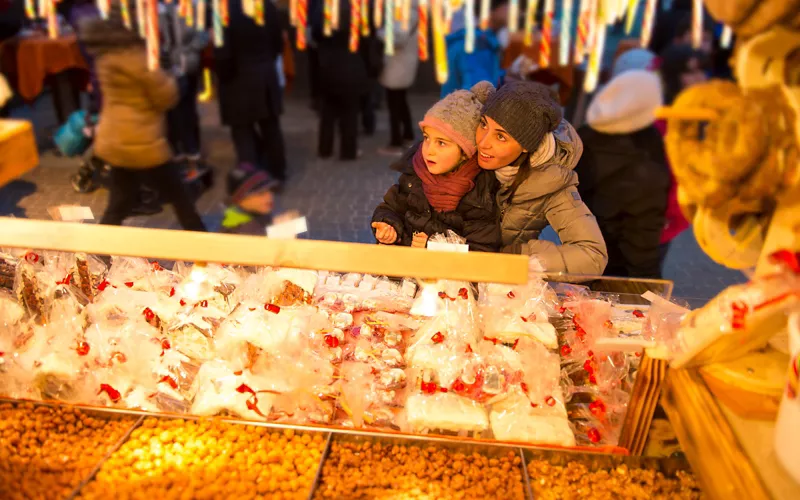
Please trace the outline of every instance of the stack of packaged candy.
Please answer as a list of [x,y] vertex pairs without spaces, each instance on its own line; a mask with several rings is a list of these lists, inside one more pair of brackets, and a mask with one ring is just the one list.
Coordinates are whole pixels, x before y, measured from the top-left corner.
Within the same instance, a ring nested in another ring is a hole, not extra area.
[[[203,416],[224,415],[264,421],[439,433],[562,446],[616,444],[637,363],[636,354],[592,350],[598,339],[640,333],[645,313],[598,299],[574,286],[564,301],[544,280],[534,279],[521,286],[440,281],[420,284],[413,280],[301,270],[176,263],[169,266],[137,258],[102,259],[77,253],[0,251],[0,395],[18,399],[45,400]],[[556,330],[552,322],[567,321],[571,328]]]

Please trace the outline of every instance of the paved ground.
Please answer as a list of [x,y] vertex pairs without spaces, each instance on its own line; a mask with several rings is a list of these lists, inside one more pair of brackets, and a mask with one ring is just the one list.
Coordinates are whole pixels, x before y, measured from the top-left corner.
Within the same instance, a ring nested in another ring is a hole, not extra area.
[[[388,121],[384,109],[378,112],[379,127],[376,136],[359,140],[364,156],[356,162],[320,161],[315,158],[317,116],[308,108],[305,100],[289,99],[283,121],[288,152],[290,179],[279,201],[280,210],[295,209],[307,216],[310,230],[308,237],[315,239],[362,242],[372,242],[369,223],[373,209],[397,176],[388,169],[389,159],[377,155],[377,149],[388,140]],[[91,207],[97,217],[103,212],[107,199],[107,191],[103,189],[87,195],[74,193],[68,180],[77,168],[76,160],[55,157],[50,151],[42,154],[41,166],[9,185],[0,189],[0,215],[48,219],[47,207],[59,204],[79,204]],[[691,233],[687,231],[676,240],[668,256],[666,278],[676,281],[675,295],[689,299],[693,305],[699,305],[728,285],[743,280],[742,275],[714,264],[700,250]],[[224,174],[233,164],[234,153],[226,130],[219,125],[215,103],[203,105],[203,139],[209,162],[216,166],[218,183],[198,199],[198,207],[208,226],[213,229],[218,228],[224,199]],[[43,99],[33,108],[23,108],[14,113],[33,120],[40,134],[40,144],[44,144],[45,131],[53,126],[55,120],[47,99]],[[172,210],[168,207],[161,215],[131,219],[130,224],[161,228],[177,227]],[[413,115],[418,120],[437,96],[412,96]]]

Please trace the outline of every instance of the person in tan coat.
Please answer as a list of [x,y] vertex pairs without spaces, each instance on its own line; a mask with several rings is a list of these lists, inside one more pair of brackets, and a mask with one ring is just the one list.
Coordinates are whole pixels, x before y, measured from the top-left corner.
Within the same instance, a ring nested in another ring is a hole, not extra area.
[[[146,46],[134,25],[131,30],[125,29],[118,2],[113,2],[107,19],[90,19],[80,25],[79,37],[95,59],[97,74],[104,100],[94,138],[94,154],[111,166],[109,203],[100,223],[118,225],[131,215],[138,202],[141,185],[145,185],[159,192],[163,201],[172,204],[182,228],[189,230],[205,231],[205,227],[183,185],[179,168],[170,162],[173,156],[167,137],[165,120],[167,111],[177,103],[178,91],[175,79],[161,70],[150,71],[147,66]],[[133,23],[137,16],[132,14],[131,18]]]
[[[588,275],[602,275],[608,261],[607,248],[596,220],[579,195],[577,174],[573,171],[583,151],[582,141],[572,126],[564,118],[556,97],[549,88],[539,83],[516,81],[505,84],[487,100],[476,135],[479,165],[482,169],[493,171],[500,182],[497,201],[501,214],[502,252],[532,255],[546,271]],[[560,239],[561,245],[539,239],[540,234],[550,224]]]

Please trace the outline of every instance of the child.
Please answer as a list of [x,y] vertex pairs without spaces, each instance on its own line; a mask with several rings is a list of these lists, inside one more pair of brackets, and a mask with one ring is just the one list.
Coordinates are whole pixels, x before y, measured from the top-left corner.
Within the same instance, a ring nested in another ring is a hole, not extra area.
[[457,90],[435,104],[426,114],[420,125],[423,135],[422,145],[411,149],[393,168],[401,172],[399,182],[390,189],[374,212],[372,224],[377,241],[382,244],[391,244],[425,248],[429,237],[450,230],[465,238],[471,250],[484,251],[497,251],[501,243],[495,198],[498,184],[492,172],[481,170],[477,162],[475,136],[483,104],[495,88],[484,80],[468,90]]
[[231,205],[225,210],[222,225],[222,232],[239,234],[265,236],[265,227],[269,225],[274,199],[271,190],[274,186],[274,180],[264,171],[251,164],[241,164],[229,173],[227,187]]

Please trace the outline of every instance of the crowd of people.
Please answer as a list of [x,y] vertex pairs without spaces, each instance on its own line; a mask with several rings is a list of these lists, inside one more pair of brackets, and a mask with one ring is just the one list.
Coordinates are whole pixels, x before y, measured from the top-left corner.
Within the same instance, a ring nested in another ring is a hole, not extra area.
[[[549,272],[660,278],[668,244],[690,224],[683,218],[663,144],[667,124],[655,120],[655,108],[672,102],[682,90],[713,75],[727,77],[715,64],[715,27],[708,22],[700,49],[690,46],[691,2],[675,0],[670,11],[660,16],[649,48],[626,51],[615,62],[608,79],[591,98],[584,125],[576,129],[564,118],[564,104],[553,87],[530,80],[537,64],[516,64],[508,74],[501,69],[504,48],[508,45],[509,0],[492,0],[488,28],[475,30],[474,51],[466,52],[462,10],[454,17],[446,43],[449,72],[439,99],[415,126],[407,97],[418,69],[416,0],[406,27],[397,22],[392,33],[393,54],[384,56],[387,30],[371,28],[355,52],[350,50],[348,30],[327,31],[323,0],[310,0],[308,40],[312,103],[319,115],[317,156],[348,161],[360,157],[358,142],[360,124],[367,134],[375,133],[376,87],[384,89],[390,133],[382,153],[400,177],[376,209],[371,224],[378,244],[424,247],[431,236],[451,230],[466,240],[471,250],[528,254]],[[93,155],[110,166],[109,203],[100,223],[118,224],[141,211],[147,191],[160,193],[160,201],[172,204],[183,229],[206,230],[185,187],[203,167],[197,99],[202,54],[209,35],[189,26],[179,17],[175,3],[160,5],[161,70],[148,71],[145,44],[130,13],[131,28],[126,30],[119,2],[112,1],[108,15],[102,19],[91,0],[63,0],[59,5],[75,25],[92,75],[92,113],[100,116],[94,131]],[[213,53],[221,121],[229,128],[237,159],[226,177],[230,204],[224,215],[223,231],[263,235],[277,193],[289,174],[280,119],[283,103],[280,57],[289,38],[289,18],[271,2],[265,2],[265,23],[257,25],[237,1],[230,1],[230,21]],[[349,2],[339,2],[339,26],[350,26]],[[553,228],[561,244],[539,239],[547,225]]]

